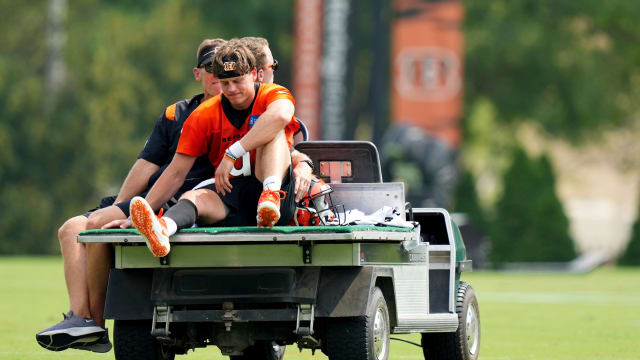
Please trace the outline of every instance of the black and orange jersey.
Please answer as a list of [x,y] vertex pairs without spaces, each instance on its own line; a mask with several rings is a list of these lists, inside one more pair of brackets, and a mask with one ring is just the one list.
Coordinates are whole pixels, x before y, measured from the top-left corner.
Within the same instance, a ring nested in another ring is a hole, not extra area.
[[[207,154],[210,162],[215,166],[219,164],[223,157],[227,148],[247,134],[261,114],[265,112],[269,104],[280,99],[287,99],[294,102],[293,97],[287,88],[274,84],[255,84],[256,94],[252,104],[248,109],[239,111],[232,108],[227,99],[221,94],[202,103],[190,116],[184,125],[176,152],[191,156],[201,156]],[[235,177],[240,176],[248,176],[252,174],[255,163],[255,149],[237,160],[231,175]],[[293,134],[300,128],[298,123],[294,116],[284,129],[291,149],[293,141]],[[249,166],[244,162],[250,160]]]
[[[161,166],[150,178],[147,186],[151,187],[170,163],[176,151],[182,128],[186,120],[193,111],[201,104],[204,94],[198,94],[191,98],[180,101],[166,108],[157,121],[151,134],[142,150],[137,157]],[[196,160],[194,165],[188,174],[181,191],[189,190],[200,182],[213,176],[214,172],[214,168],[209,161],[207,156],[202,156]]]

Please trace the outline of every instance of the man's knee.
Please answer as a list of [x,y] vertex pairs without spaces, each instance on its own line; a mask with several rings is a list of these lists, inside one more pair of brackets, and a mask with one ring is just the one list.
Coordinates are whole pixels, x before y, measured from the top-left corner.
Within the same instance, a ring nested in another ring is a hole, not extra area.
[[185,192],[180,196],[179,200],[185,200],[183,199],[189,200],[195,203],[195,199],[197,198],[199,192],[201,192],[205,189],[198,189],[194,190],[190,190]]
[[60,243],[68,241],[76,241],[77,235],[86,229],[88,219],[85,216],[81,215],[80,216],[76,216],[69,219],[58,229],[58,236]]
[[189,200],[196,208],[199,213],[202,210],[207,207],[208,203],[215,200],[215,198],[219,198],[217,194],[213,191],[209,189],[197,189],[195,190],[190,190],[186,192],[181,196],[179,200]]
[[261,153],[265,151],[277,151],[278,149],[283,150],[289,150],[289,144],[284,130],[280,130],[276,135],[271,141],[256,149],[256,153]]
[[203,221],[206,223],[215,223],[224,219],[228,212],[226,207],[217,193],[210,189],[198,189],[185,192],[180,198],[180,200],[189,200],[195,207],[198,221]]

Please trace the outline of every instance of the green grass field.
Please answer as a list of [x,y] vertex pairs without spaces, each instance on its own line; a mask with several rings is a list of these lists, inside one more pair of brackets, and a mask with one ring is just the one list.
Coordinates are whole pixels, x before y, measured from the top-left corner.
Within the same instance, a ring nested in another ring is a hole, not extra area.
[[[560,360],[613,359],[617,360],[640,359],[640,270],[605,268],[586,275],[478,272],[466,274],[463,279],[472,284],[478,296],[481,315],[482,335],[480,358],[484,360],[501,360],[556,359]],[[35,341],[35,333],[61,320],[61,313],[68,310],[61,260],[57,258],[14,258],[0,257],[0,303],[2,307],[2,318],[0,322],[0,359],[113,359],[113,352],[104,355],[72,350],[57,353],[44,350]],[[390,360],[422,359],[421,349],[405,343],[392,342]],[[225,359],[216,348],[198,349],[176,359],[194,360],[203,359]],[[315,359],[328,359],[318,351],[314,357],[308,349],[300,353],[294,345],[287,348],[286,360]],[[410,335],[403,338],[419,342],[419,335]]]

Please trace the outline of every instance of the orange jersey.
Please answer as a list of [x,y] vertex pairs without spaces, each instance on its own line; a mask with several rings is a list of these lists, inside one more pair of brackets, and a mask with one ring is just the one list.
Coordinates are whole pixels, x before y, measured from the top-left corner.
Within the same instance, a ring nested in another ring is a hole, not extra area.
[[[280,99],[288,99],[295,103],[290,91],[280,85],[272,84],[260,84],[255,98],[246,118],[241,119],[241,123],[231,121],[227,116],[223,102],[227,100],[218,95],[202,103],[189,117],[184,124],[176,152],[185,155],[197,157],[208,153],[209,160],[216,168],[223,158],[227,148],[247,134],[259,116],[265,112],[269,104]],[[252,175],[255,164],[255,150],[236,160],[234,165],[235,169],[230,174],[235,177]],[[298,123],[294,116],[285,128],[285,133],[290,149],[293,141],[293,134],[300,128]],[[250,160],[250,167],[243,162]]]

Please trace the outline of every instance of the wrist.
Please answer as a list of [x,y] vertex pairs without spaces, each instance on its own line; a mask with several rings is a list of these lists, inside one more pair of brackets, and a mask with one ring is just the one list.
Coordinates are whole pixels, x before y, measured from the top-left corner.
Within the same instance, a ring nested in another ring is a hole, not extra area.
[[312,161],[310,160],[302,160],[297,164],[305,163],[310,168],[313,173],[314,170],[314,166]]
[[238,141],[228,147],[225,153],[225,158],[227,158],[233,162],[244,155],[247,152],[243,147],[240,142],[241,141]]
[[237,159],[233,157],[232,157],[228,154],[226,152],[223,158],[223,160],[227,160],[231,162],[231,163],[235,163],[235,162]]

